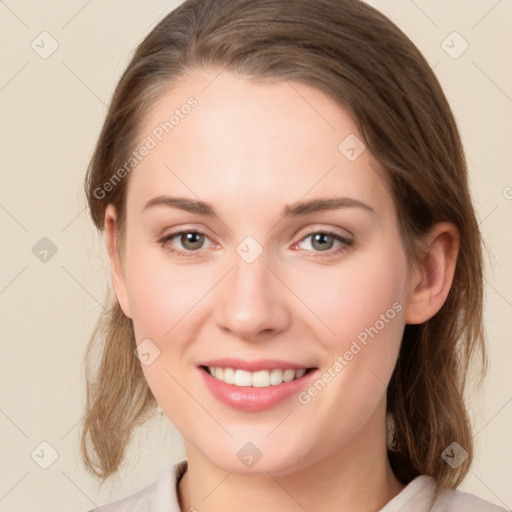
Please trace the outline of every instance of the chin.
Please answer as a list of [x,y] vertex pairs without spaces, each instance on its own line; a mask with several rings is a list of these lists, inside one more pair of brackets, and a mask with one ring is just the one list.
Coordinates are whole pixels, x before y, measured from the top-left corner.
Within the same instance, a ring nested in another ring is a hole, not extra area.
[[[259,439],[253,437],[254,441],[241,440],[238,436],[226,443],[218,443],[216,447],[212,450],[212,444],[205,444],[202,448],[198,447],[211,464],[224,471],[242,474],[263,475],[269,473],[276,475],[283,475],[307,467],[314,462],[312,453],[314,453],[313,446],[309,452],[309,457],[307,447],[296,442],[290,442],[290,446],[284,446],[263,437]],[[292,440],[297,438],[292,435],[288,437]]]

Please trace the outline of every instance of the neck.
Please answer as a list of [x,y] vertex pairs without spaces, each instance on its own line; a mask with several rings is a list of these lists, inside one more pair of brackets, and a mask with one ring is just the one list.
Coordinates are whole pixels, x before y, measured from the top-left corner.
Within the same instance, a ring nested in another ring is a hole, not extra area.
[[278,475],[267,472],[256,474],[243,474],[225,471],[214,465],[199,452],[186,443],[188,468],[178,487],[180,507],[183,512],[221,512],[228,508],[242,511],[291,512],[303,512],[307,510],[366,512],[375,512],[379,510],[403,489],[403,485],[397,480],[391,469],[387,455],[384,423],[379,422],[378,429],[374,417],[357,437],[333,450],[326,456],[299,470]]

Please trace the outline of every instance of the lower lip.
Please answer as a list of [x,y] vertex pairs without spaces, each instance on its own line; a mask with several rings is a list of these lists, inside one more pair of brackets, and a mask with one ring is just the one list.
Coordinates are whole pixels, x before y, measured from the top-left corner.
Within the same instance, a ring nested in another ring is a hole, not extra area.
[[223,403],[237,409],[247,411],[260,411],[272,408],[278,403],[299,392],[317,371],[314,369],[310,370],[303,376],[292,381],[266,387],[237,386],[232,384],[228,384],[213,377],[203,368],[198,369],[203,375],[206,385],[214,396]]

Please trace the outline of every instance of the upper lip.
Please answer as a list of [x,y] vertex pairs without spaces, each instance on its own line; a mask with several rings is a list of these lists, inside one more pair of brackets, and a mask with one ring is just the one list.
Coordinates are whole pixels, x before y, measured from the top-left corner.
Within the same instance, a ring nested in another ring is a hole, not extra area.
[[305,369],[312,368],[312,366],[281,360],[261,359],[249,361],[236,358],[223,358],[221,359],[210,360],[201,362],[198,366],[202,366],[226,368],[240,369],[252,372],[263,370],[282,369]]

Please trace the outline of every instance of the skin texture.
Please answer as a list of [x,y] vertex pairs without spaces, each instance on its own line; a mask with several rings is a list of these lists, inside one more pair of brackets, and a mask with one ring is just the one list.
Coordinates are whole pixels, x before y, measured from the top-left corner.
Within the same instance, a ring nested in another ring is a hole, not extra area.
[[[106,235],[115,292],[125,314],[133,320],[137,343],[149,338],[161,353],[150,366],[143,366],[144,374],[159,405],[184,438],[190,468],[178,487],[183,511],[193,507],[202,512],[226,510],[378,510],[403,488],[391,472],[386,453],[386,389],[395,364],[405,323],[422,323],[440,310],[452,281],[458,246],[457,230],[448,223],[439,224],[418,244],[419,262],[408,262],[398,226],[395,204],[383,179],[384,171],[367,149],[351,162],[337,148],[350,133],[362,138],[347,111],[317,89],[298,83],[254,81],[225,72],[211,71],[190,74],[156,103],[144,122],[141,141],[193,95],[199,103],[134,169],[129,178],[125,235],[118,251],[116,212],[110,204],[106,211]],[[281,359],[316,369],[319,378],[367,327],[373,326],[395,304],[395,315],[308,404],[300,403],[295,394],[268,410],[257,412],[236,410],[218,401],[205,385],[197,365],[204,360],[226,357]],[[282,209],[299,201],[343,196],[363,202],[372,208],[348,207],[290,218],[283,217]],[[166,206],[144,207],[149,200],[161,196],[183,197],[211,203],[218,215],[212,218]],[[264,252],[250,265],[236,252],[237,246],[250,235]],[[242,464],[236,453],[249,441],[256,445],[263,456],[251,469]],[[195,245],[178,236],[162,244],[162,237],[185,229],[201,231],[206,238]],[[352,241],[347,245],[328,237],[322,246],[309,233],[333,232]],[[190,257],[170,253],[168,248],[187,251]]]

